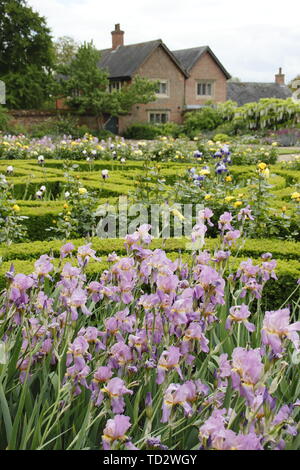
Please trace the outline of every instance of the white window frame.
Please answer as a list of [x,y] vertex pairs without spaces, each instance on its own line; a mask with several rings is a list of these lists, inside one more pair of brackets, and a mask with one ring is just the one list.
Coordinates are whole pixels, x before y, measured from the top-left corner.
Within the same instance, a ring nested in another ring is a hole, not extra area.
[[166,86],[166,93],[164,93],[156,92],[157,99],[158,98],[168,98],[170,97],[169,88],[169,80],[165,79],[157,79],[158,83],[159,81],[159,85],[161,84],[165,84]]
[[[214,80],[206,80],[202,79],[204,80],[196,80],[196,97],[199,98],[210,98],[214,97],[214,84],[215,84]],[[211,89],[211,94],[199,94],[198,91],[198,86],[201,85],[210,85]]]
[[[153,124],[161,124],[165,123],[170,122],[170,115],[169,111],[159,110],[150,110],[152,111],[148,111],[148,123]],[[156,121],[156,117],[154,121],[151,120],[151,115],[158,115],[163,116],[161,115],[166,115],[166,121],[164,122],[163,123],[160,117],[160,120]]]

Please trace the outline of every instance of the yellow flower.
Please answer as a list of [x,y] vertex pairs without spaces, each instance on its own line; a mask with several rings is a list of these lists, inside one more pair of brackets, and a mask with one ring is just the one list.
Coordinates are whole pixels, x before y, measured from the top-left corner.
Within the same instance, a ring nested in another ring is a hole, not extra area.
[[232,180],[232,176],[228,175],[230,176],[226,176],[225,181],[227,182],[231,182]]
[[79,188],[79,194],[81,194],[82,195],[87,193],[87,192],[86,188],[82,187],[83,188]]
[[230,202],[235,199],[234,198],[233,196],[227,196],[226,198],[225,196],[225,200],[224,198],[225,202]]
[[237,201],[234,203],[234,207],[236,208],[239,207],[243,204],[242,201]]
[[291,194],[291,199],[293,200],[297,200],[295,201],[300,202],[300,194],[299,192],[295,192]]
[[204,198],[206,200],[210,200],[212,197],[212,195],[210,194],[206,194]]
[[178,209],[177,211],[176,207],[175,209],[172,209],[171,212],[174,216],[180,218],[178,219],[183,220],[186,218],[183,216],[184,215],[180,213]]
[[203,169],[199,171],[199,174],[202,175],[209,175],[210,174],[210,170],[208,169]]
[[281,208],[282,212],[286,212],[287,208],[288,207],[284,206]]
[[272,145],[273,146],[277,146],[279,144],[277,142],[273,142]]
[[265,170],[267,168],[267,164],[262,162],[257,165],[257,166],[259,170]]
[[15,204],[15,206],[14,204],[12,208],[14,212],[19,212],[20,210],[20,209],[19,205]]
[[67,203],[65,203],[63,207],[65,208],[63,209],[67,209],[69,207]]

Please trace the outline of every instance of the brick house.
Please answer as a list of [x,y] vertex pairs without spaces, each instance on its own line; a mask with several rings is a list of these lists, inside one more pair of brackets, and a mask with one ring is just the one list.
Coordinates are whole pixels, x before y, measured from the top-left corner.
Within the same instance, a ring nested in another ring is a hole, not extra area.
[[121,134],[131,123],[141,122],[162,123],[170,121],[181,124],[185,111],[199,108],[209,100],[216,102],[224,102],[227,98],[227,80],[231,78],[229,74],[208,46],[198,47],[171,52],[161,39],[132,45],[124,46],[124,32],[120,29],[120,25],[116,24],[115,29],[112,33],[112,48],[100,51],[101,57],[99,67],[108,70],[110,82],[110,89],[118,89],[133,79],[135,75],[159,81],[156,101],[146,104],[134,105],[129,115],[119,117],[118,130]]

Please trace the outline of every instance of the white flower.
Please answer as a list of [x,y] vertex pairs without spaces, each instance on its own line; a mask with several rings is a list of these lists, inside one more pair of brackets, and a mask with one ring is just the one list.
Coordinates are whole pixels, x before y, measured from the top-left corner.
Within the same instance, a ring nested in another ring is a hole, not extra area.
[[123,163],[127,162],[126,161],[126,159],[125,158],[121,158],[120,162]]
[[39,191],[36,192],[36,196],[37,198],[41,198],[43,196],[43,192],[39,190]]
[[84,150],[81,152],[85,155],[87,152],[88,151]]
[[45,159],[43,155],[39,155],[38,158],[38,162],[40,163],[44,162]]
[[106,169],[105,169],[103,170],[102,171],[102,177],[105,178],[103,179],[108,178],[108,173],[110,172]]
[[98,154],[97,153],[97,151],[95,149],[90,152],[94,155]]
[[7,173],[12,173],[14,171],[14,167],[10,165],[7,167]]
[[40,191],[45,192],[46,190],[46,186],[41,186],[40,189]]
[[66,199],[70,196],[70,192],[66,191],[64,195]]

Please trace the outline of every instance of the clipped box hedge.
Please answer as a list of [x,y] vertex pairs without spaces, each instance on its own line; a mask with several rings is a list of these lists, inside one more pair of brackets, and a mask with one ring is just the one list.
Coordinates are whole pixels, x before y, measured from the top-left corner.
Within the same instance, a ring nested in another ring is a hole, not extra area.
[[[279,280],[269,280],[264,288],[261,302],[264,309],[274,309],[278,308],[290,297],[289,303],[299,301],[299,288],[294,292],[297,286],[297,281],[300,277],[300,262],[295,260],[286,260],[278,259],[277,264],[276,273]],[[0,289],[5,288],[6,284],[5,274],[13,264],[16,273],[23,273],[28,275],[33,272],[35,259],[16,259],[3,262],[0,266]],[[90,279],[94,279],[98,278],[101,272],[109,267],[109,265],[105,258],[99,262],[91,260],[86,269],[86,273]],[[177,259],[180,255],[184,262],[191,263],[192,259],[190,253],[186,253],[179,254],[178,252],[168,251],[168,256],[173,260]],[[231,260],[231,270],[236,270],[240,262],[248,258],[240,257]],[[121,248],[122,241],[119,239],[117,244],[115,240],[108,240],[111,244],[111,252],[113,248]],[[57,266],[60,260],[56,258],[53,263]],[[48,250],[44,249],[43,254]],[[155,242],[152,248],[155,248]]]

